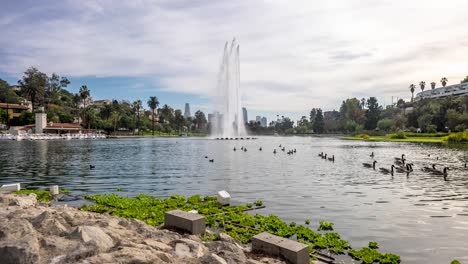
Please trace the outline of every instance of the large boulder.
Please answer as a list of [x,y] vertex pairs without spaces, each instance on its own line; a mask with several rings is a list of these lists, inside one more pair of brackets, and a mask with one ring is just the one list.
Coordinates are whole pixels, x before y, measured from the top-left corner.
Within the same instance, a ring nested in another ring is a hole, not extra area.
[[174,249],[174,255],[177,257],[182,258],[186,257],[193,258],[199,258],[206,254],[208,250],[202,243],[188,239],[184,238],[171,242],[174,244],[175,251]]
[[0,262],[3,264],[10,264],[23,263],[21,264],[40,263],[39,244],[36,233],[31,224],[27,221],[23,219],[12,219],[8,221],[0,221]]
[[86,243],[93,244],[101,251],[106,251],[113,247],[114,243],[111,237],[104,232],[101,228],[93,226],[78,226],[71,234],[71,238],[77,238]]
[[55,212],[51,212],[45,211],[30,221],[36,229],[44,235],[51,235],[62,236],[66,235],[69,231],[69,227],[66,221],[59,215]]
[[214,241],[212,242],[207,243],[207,247],[209,248],[210,252],[212,252],[216,254],[226,260],[228,264],[235,263],[244,263],[248,260],[242,248],[237,245],[238,244],[228,242],[220,241]]

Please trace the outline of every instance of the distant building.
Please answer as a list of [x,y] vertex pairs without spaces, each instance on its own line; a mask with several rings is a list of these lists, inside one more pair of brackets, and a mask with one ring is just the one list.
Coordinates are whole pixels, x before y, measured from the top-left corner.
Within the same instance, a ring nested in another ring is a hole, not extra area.
[[261,120],[261,126],[263,127],[267,127],[268,122],[267,124],[267,118],[266,117],[262,117]]
[[16,104],[4,103],[0,103],[0,109],[5,109],[8,114],[8,122],[9,124],[13,123],[13,124],[17,122],[20,116],[23,112],[30,111],[30,107],[25,105]]
[[437,88],[417,93],[414,99],[414,101],[419,101],[419,100],[428,98],[435,99],[444,98],[450,96],[468,96],[468,83],[460,83],[462,84],[457,84],[444,87]]
[[185,103],[185,108],[184,117],[186,118],[191,117],[190,108],[190,107],[189,103]]
[[82,132],[82,128],[79,124],[69,123],[57,123],[51,122],[47,123],[47,115],[44,111],[44,107],[39,107],[38,111],[35,114],[35,133],[38,134],[46,133],[51,134],[55,134],[76,133],[80,133]]
[[261,122],[261,116],[256,116],[256,120],[254,121],[258,122]]
[[242,109],[243,119],[244,123],[248,123],[248,115],[247,110],[244,106]]
[[112,105],[112,100],[97,100],[92,103],[95,106],[99,106]]
[[21,86],[17,85],[13,85],[8,87],[10,90],[17,91],[21,91]]

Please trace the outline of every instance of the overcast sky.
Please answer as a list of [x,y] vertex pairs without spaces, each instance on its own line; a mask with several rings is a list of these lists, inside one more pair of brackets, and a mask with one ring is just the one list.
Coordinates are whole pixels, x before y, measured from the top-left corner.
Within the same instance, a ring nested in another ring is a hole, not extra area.
[[210,95],[214,94],[224,43],[235,37],[240,45],[241,81],[243,103],[249,110],[249,120],[258,114],[270,117],[285,113],[295,119],[306,113],[313,107],[320,107],[326,110],[338,109],[341,101],[347,98],[376,96],[381,103],[390,104],[392,97],[410,98],[408,86],[412,83],[439,81],[444,76],[449,79],[449,84],[458,83],[468,74],[468,0],[410,0],[383,0],[269,1],[237,0],[233,1],[175,0],[88,1],[84,0],[57,1],[47,0],[16,1],[0,0],[0,77],[14,84],[29,66],[34,66],[49,74],[53,72],[69,77],[72,81],[71,90],[75,91],[83,84],[87,84],[95,99],[146,99],[152,95],[158,96],[161,101],[182,109],[184,102],[190,102],[193,111],[199,108],[208,112],[211,108]]

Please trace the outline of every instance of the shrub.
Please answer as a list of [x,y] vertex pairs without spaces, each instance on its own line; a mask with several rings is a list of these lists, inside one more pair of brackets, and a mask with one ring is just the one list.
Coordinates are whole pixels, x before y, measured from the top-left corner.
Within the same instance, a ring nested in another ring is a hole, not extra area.
[[356,135],[355,136],[355,137],[367,140],[368,139],[371,137],[367,134],[358,134]]
[[428,125],[427,124],[426,131],[428,133],[436,133],[437,131],[437,126],[432,124]]
[[459,124],[461,125],[457,125],[454,130],[457,132],[461,132],[465,131],[466,127],[464,124]]
[[407,138],[404,132],[400,131],[400,132],[393,134],[391,134],[390,138],[393,139],[405,139]]
[[457,133],[453,133],[443,138],[444,141],[456,143],[468,143],[468,132],[459,132]]
[[380,130],[387,131],[389,131],[392,127],[394,124],[394,123],[391,119],[385,118],[387,119],[383,119],[379,121],[378,120],[377,126]]

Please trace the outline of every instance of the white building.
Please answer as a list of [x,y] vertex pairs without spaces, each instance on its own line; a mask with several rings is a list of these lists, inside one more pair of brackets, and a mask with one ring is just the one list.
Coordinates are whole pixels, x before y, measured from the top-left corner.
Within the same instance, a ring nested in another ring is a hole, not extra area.
[[414,101],[419,101],[419,100],[428,98],[435,99],[442,98],[450,96],[468,96],[468,83],[460,83],[462,84],[457,84],[444,87],[437,88],[432,90],[432,89],[417,93],[414,99]]

